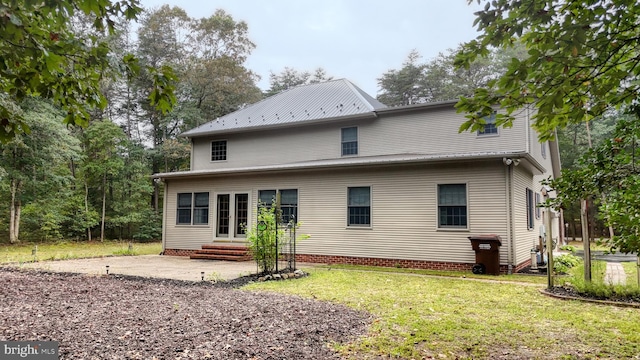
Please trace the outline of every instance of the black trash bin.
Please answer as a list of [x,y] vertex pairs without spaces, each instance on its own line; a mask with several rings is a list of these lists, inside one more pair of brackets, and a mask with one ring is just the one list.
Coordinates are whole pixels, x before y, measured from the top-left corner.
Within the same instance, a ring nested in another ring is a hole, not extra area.
[[500,275],[500,263],[499,248],[501,245],[501,238],[497,235],[492,234],[490,235],[481,235],[468,237],[471,242],[472,247],[476,255],[476,263],[472,269],[473,273],[478,274],[483,274]]

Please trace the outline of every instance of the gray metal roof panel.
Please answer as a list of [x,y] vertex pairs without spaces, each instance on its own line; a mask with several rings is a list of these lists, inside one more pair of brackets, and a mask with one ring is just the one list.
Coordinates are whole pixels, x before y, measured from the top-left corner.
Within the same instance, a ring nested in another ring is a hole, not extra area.
[[264,126],[268,127],[289,124],[317,121],[325,119],[337,119],[359,115],[371,115],[375,110],[387,107],[344,78],[322,83],[299,86],[275,95],[197,127],[182,134],[182,136],[193,137],[208,135],[218,132],[240,131]]
[[401,164],[427,162],[460,161],[470,160],[493,159],[507,157],[525,158],[542,172],[542,167],[537,161],[527,154],[519,151],[515,152],[505,151],[507,152],[486,152],[434,154],[402,154],[362,157],[353,157],[310,161],[273,165],[267,165],[236,168],[214,169],[153,174],[153,178],[175,178],[197,176],[232,174],[262,172],[313,169],[375,165]]

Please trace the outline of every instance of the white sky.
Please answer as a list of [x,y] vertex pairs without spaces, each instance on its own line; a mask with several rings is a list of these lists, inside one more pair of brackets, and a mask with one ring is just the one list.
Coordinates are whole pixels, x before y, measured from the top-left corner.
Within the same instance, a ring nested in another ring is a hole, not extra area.
[[269,71],[278,73],[286,66],[302,71],[312,71],[319,67],[324,68],[329,76],[336,78],[347,78],[375,98],[378,91],[377,78],[390,69],[399,69],[411,50],[417,49],[425,61],[450,48],[455,48],[458,44],[475,38],[478,34],[472,26],[477,5],[468,5],[466,0],[228,0],[140,0],[144,8],[152,8],[167,4],[184,8],[192,18],[210,17],[217,8],[225,9],[236,21],[243,20],[248,24],[250,38],[256,45],[245,66],[262,77],[258,85],[263,90],[269,88]]

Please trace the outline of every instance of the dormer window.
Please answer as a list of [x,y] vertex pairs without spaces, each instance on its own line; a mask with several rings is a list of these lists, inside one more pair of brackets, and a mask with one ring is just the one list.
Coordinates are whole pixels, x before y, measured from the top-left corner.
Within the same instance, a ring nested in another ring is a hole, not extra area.
[[342,156],[358,155],[358,127],[350,127],[348,128],[341,128],[341,152]]
[[490,115],[482,119],[485,121],[484,128],[480,130],[478,130],[477,135],[479,136],[483,136],[498,135],[498,129],[495,124],[496,120],[496,114],[495,112]]
[[223,161],[227,160],[227,141],[225,140],[221,140],[217,141],[212,141],[211,146],[211,161]]

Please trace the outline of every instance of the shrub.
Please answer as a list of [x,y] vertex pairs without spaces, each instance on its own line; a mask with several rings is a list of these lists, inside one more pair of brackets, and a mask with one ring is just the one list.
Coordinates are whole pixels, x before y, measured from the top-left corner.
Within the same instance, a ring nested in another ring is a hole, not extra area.
[[577,249],[575,246],[569,245],[564,245],[560,247],[560,250],[570,251],[574,255]]
[[554,271],[557,273],[565,274],[569,272],[569,270],[579,264],[583,260],[575,255],[569,254],[564,254],[558,256],[553,259]]

